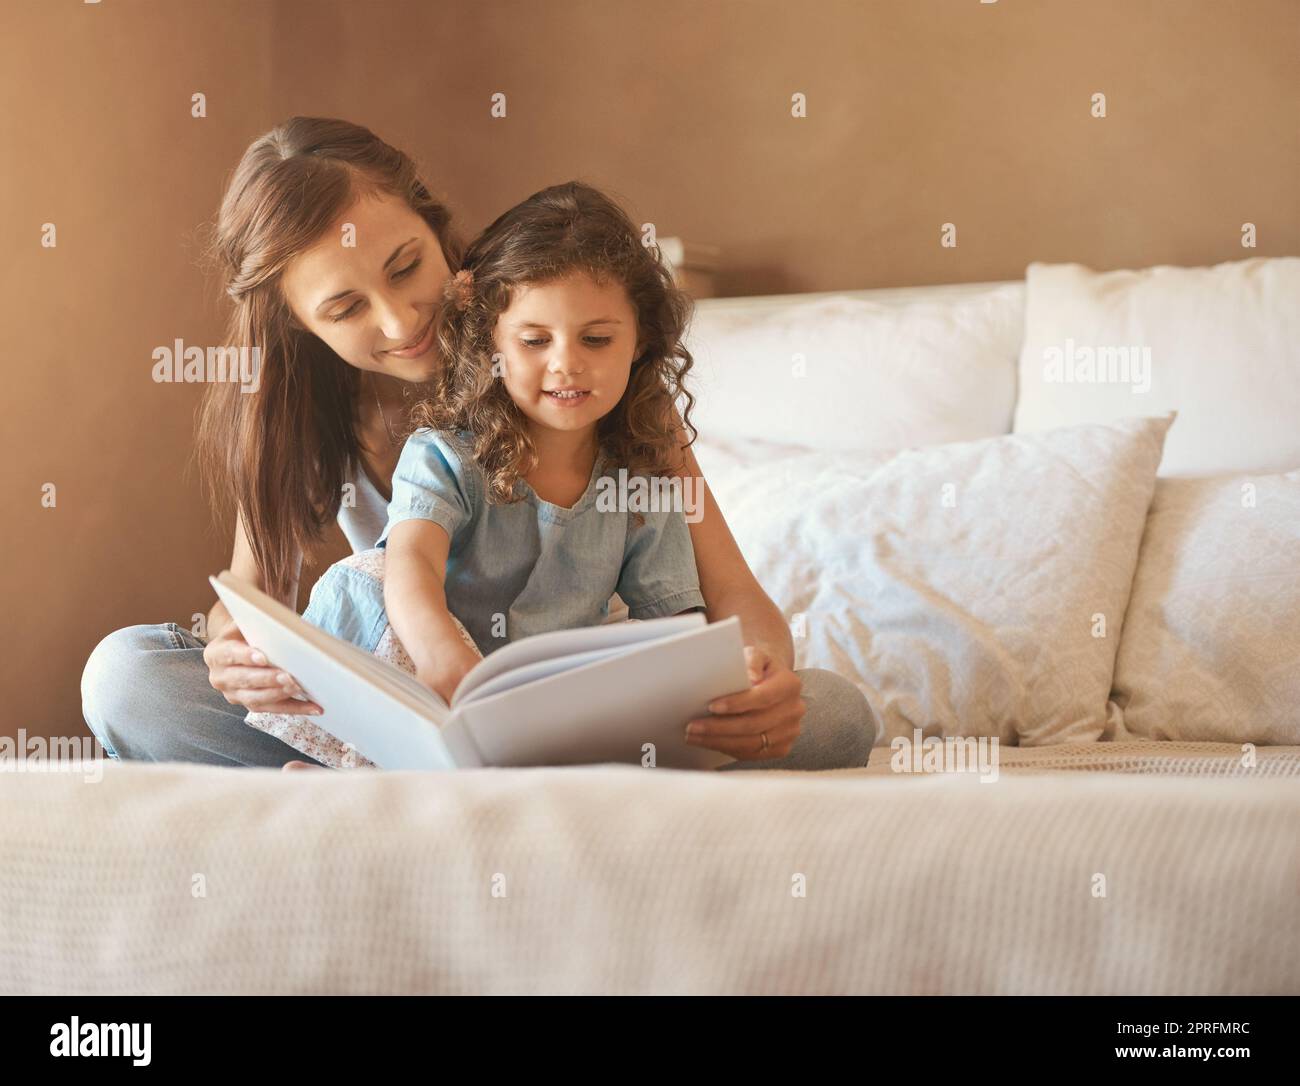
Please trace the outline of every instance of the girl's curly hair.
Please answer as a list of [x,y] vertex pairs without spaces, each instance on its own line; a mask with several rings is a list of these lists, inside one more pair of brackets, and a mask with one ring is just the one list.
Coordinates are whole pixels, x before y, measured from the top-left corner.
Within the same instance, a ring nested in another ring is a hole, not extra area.
[[[675,284],[656,247],[646,247],[626,213],[611,199],[587,184],[573,181],[539,191],[499,217],[467,248],[460,269],[473,271],[471,287],[460,277],[459,303],[444,305],[437,320],[437,342],[443,362],[429,398],[417,404],[410,415],[412,427],[470,431],[474,436],[472,455],[486,475],[489,502],[510,503],[521,499],[515,483],[537,465],[537,454],[528,433],[526,417],[514,403],[494,365],[494,331],[499,317],[509,308],[515,285],[545,283],[583,271],[599,283],[622,282],[637,316],[639,353],[632,363],[627,388],[616,407],[597,422],[597,438],[609,466],[626,468],[630,474],[657,475],[679,471],[681,449],[693,443],[698,433],[689,418],[695,399],[683,382],[694,361],[682,341],[692,310],[692,300]],[[684,400],[680,423],[674,409],[679,398]],[[691,439],[680,441],[684,429]]]

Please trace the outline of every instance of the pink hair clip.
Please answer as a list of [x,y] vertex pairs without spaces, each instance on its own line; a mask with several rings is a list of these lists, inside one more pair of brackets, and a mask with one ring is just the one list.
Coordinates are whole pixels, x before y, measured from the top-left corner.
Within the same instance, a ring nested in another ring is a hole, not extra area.
[[461,269],[446,282],[445,295],[448,301],[454,305],[458,311],[464,311],[472,300],[474,280],[472,269]]

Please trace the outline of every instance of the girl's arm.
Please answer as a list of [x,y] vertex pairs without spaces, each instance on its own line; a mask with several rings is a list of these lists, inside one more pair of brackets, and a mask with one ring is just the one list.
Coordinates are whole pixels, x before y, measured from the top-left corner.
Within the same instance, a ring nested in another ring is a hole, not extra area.
[[744,643],[762,649],[789,670],[794,664],[793,640],[785,618],[754,577],[706,483],[692,450],[685,447],[679,476],[699,478],[703,492],[703,517],[689,526],[701,590],[707,604],[707,618],[710,623],[735,615],[740,618]]
[[384,589],[385,608],[395,634],[415,664],[417,678],[449,703],[459,681],[478,661],[479,657],[469,649],[447,607],[444,582],[450,539],[446,530],[432,521],[413,519],[399,522],[389,531],[386,546]]

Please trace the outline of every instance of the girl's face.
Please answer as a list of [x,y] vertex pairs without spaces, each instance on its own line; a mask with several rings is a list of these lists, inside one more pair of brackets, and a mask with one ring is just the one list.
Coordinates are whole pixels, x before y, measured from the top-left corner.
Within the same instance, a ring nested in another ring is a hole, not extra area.
[[504,355],[504,380],[507,391],[532,426],[550,430],[579,431],[592,426],[618,404],[627,387],[631,365],[640,352],[636,313],[621,282],[612,279],[601,286],[586,273],[575,273],[559,280],[513,287],[510,307],[500,315],[493,333],[496,350]]
[[[353,366],[413,382],[429,381],[441,363],[433,339],[433,319],[442,303],[442,291],[449,272],[439,241],[424,219],[399,198],[382,195],[362,197],[337,219],[314,246],[293,258],[282,275],[282,289],[295,319]],[[355,229],[352,237],[344,234],[344,225],[351,223]]]

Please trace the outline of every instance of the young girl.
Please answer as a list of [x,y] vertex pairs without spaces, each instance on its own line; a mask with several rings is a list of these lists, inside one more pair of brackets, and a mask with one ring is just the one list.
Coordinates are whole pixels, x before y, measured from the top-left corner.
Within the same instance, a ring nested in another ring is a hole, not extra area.
[[[573,182],[541,191],[500,217],[468,249],[437,324],[442,365],[433,394],[413,415],[417,428],[404,446],[393,480],[388,523],[375,548],[331,567],[314,588],[305,619],[394,663],[449,701],[460,679],[482,656],[513,640],[540,632],[603,622],[615,592],[633,620],[704,609],[684,510],[630,511],[613,479],[669,474],[677,470],[682,426],[690,430],[691,396],[682,383],[693,361],[681,341],[691,305],[622,210],[595,188]],[[333,767],[372,764],[307,718],[253,713],[246,720]],[[684,399],[680,425],[674,408]]]

